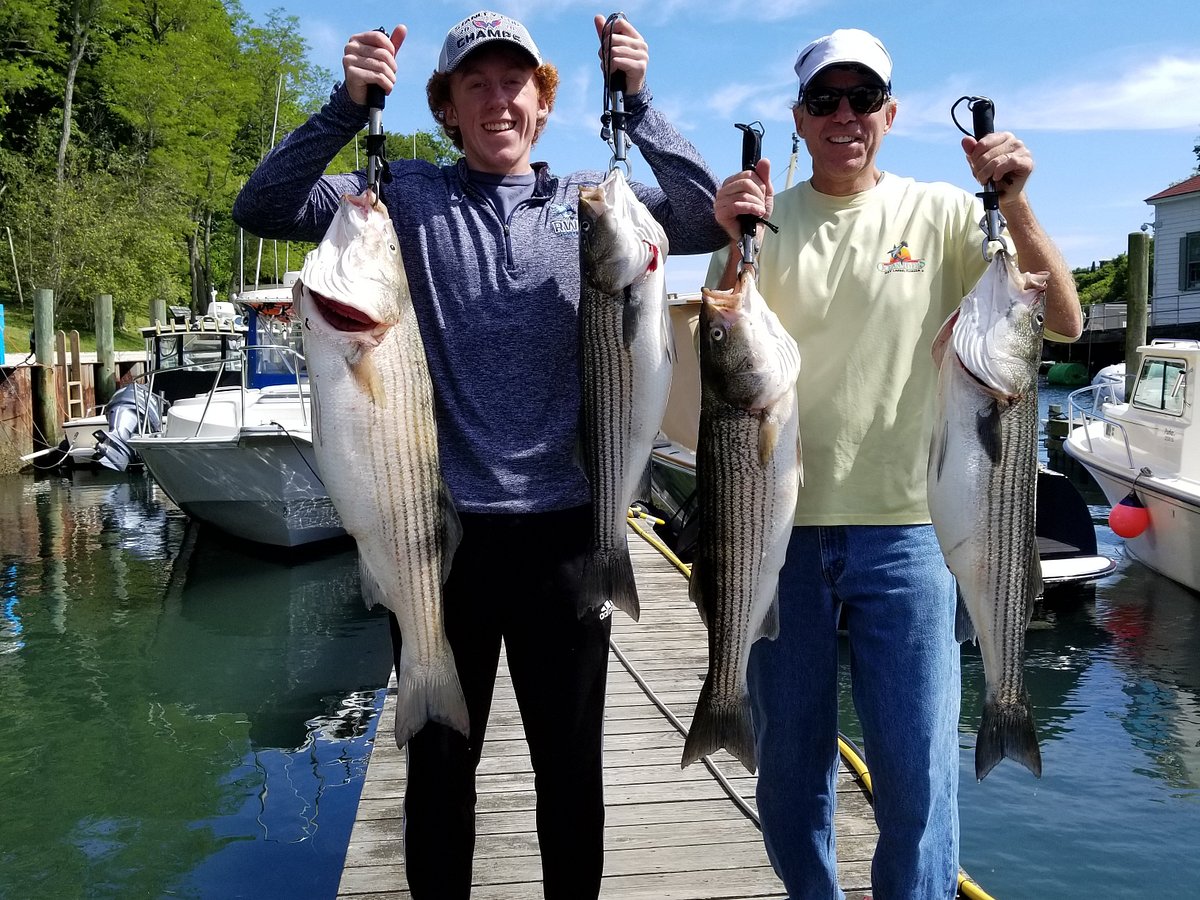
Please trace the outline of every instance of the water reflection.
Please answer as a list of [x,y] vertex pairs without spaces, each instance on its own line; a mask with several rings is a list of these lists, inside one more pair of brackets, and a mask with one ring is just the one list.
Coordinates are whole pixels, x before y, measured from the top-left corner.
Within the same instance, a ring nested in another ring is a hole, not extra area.
[[144,475],[76,473],[73,478],[0,477],[0,729],[7,738],[0,746],[0,896],[183,895],[295,896],[334,893],[368,752],[379,691],[390,667],[385,618],[365,612],[359,594],[354,552],[344,546],[295,561],[255,554],[187,522]]
[[1112,637],[1112,661],[1130,674],[1123,689],[1128,699],[1121,720],[1133,743],[1147,755],[1148,771],[1176,787],[1200,789],[1200,597],[1176,583],[1162,577],[1138,563],[1131,561],[1095,609],[1097,622]]

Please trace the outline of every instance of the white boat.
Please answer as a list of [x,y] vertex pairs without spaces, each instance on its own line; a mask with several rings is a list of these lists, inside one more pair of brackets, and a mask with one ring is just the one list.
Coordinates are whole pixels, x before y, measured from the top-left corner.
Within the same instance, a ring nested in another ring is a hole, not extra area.
[[[650,459],[650,498],[652,507],[666,520],[666,530],[680,552],[685,555],[694,544],[699,525],[695,510],[695,451],[698,435],[700,392],[699,364],[694,333],[699,314],[699,295],[670,298],[669,309],[676,349],[670,397],[664,420]],[[1067,477],[1045,468],[1039,470],[1036,530],[1045,586],[1085,583],[1113,572],[1116,562],[1097,553],[1096,535],[1088,507]]]
[[[239,318],[206,316],[189,322],[175,320],[140,329],[146,353],[143,375],[115,392],[108,404],[94,408],[87,415],[68,419],[62,423],[64,438],[59,447],[63,454],[63,461],[76,466],[96,465],[120,471],[138,460],[126,443],[135,432],[155,431],[161,427],[163,409],[171,402],[207,390],[212,384],[217,368],[200,364],[226,361],[230,364],[219,375],[228,383],[238,383],[238,350],[245,343],[246,328]],[[147,387],[151,375],[155,377],[155,389],[152,394]]]
[[[312,445],[309,392],[298,323],[291,321],[291,289],[286,286],[243,292],[237,299],[247,310],[248,343],[239,349],[240,377],[236,385],[215,384],[207,392],[172,403],[161,432],[138,434],[128,442],[141,456],[149,472],[170,498],[189,515],[245,540],[289,548],[346,534],[319,475]],[[228,360],[192,367],[197,371],[228,371]]]
[[1106,402],[1096,396],[1102,385],[1077,390],[1068,397],[1071,429],[1064,444],[1065,452],[1086,467],[1114,507],[1133,491],[1148,512],[1148,526],[1140,535],[1124,539],[1129,554],[1150,568],[1195,591],[1200,591],[1200,427],[1193,427],[1194,404],[1193,387],[1200,361],[1200,342],[1192,340],[1157,340],[1138,348],[1139,368],[1129,402]]

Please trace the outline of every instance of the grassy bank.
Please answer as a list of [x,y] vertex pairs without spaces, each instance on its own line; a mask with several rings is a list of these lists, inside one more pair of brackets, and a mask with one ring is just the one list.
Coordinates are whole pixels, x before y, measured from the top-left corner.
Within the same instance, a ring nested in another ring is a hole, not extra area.
[[[15,298],[0,298],[0,305],[4,305],[4,345],[7,365],[13,365],[24,360],[30,351],[29,337],[33,327],[33,305],[27,301],[23,308]],[[114,349],[139,351],[145,347],[137,329],[149,324],[148,313],[144,312],[129,326],[127,317],[127,329],[114,331]],[[96,348],[95,331],[69,327],[58,322],[56,330],[62,330],[68,333],[72,330],[78,330],[80,335],[80,347],[82,351],[94,352]]]

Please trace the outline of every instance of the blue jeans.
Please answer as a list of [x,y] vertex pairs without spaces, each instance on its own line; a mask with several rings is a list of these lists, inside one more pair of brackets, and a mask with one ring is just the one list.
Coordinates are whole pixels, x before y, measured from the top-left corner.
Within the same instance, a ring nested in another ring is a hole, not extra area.
[[843,605],[849,642],[853,699],[861,724],[875,795],[874,811],[880,834],[871,869],[874,900],[954,897],[958,864],[958,721],[960,701],[960,649],[954,638],[955,587],[930,526],[810,526],[794,528],[780,582],[780,633],[778,639],[755,642],[748,667],[759,768],[757,798],[768,856],[792,900],[844,898],[837,881],[834,820],[838,716],[838,619]]

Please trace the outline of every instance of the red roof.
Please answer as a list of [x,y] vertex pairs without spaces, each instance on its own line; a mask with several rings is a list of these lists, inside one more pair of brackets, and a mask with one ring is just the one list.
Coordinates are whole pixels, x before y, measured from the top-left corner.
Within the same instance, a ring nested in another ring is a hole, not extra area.
[[1150,203],[1155,201],[1190,193],[1200,192],[1200,175],[1196,175],[1170,187],[1146,199],[1146,202]]

